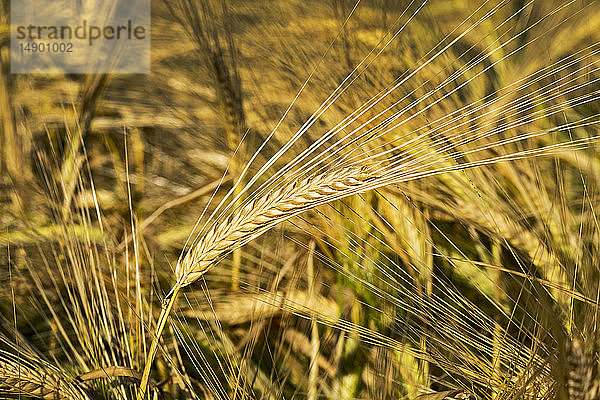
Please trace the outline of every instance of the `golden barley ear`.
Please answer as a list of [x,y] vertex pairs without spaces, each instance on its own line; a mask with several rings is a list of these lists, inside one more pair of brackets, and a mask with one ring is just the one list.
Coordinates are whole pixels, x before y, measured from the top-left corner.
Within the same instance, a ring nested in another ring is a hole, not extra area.
[[196,246],[190,250],[176,268],[177,283],[182,287],[190,284],[198,279],[220,260],[232,251],[258,237],[277,224],[313,207],[354,193],[370,178],[364,168],[350,167],[317,175],[298,181],[294,181],[259,198],[245,205],[229,218],[208,230]]
[[292,182],[275,189],[243,206],[219,224],[213,225],[177,265],[175,273],[177,282],[165,298],[160,316],[156,326],[155,335],[148,353],[137,397],[138,400],[144,400],[149,380],[151,366],[157,351],[160,338],[170,312],[181,288],[194,282],[231,252],[261,235],[279,223],[319,205],[363,191],[364,184],[372,179],[364,168],[348,167],[316,175],[297,181]]
[[23,396],[49,400],[89,400],[89,397],[81,386],[73,379],[66,376],[59,371],[45,366],[40,363],[34,363],[31,358],[26,355],[27,361],[22,357],[18,357],[8,352],[0,351],[0,396],[4,395],[11,396]]
[[569,396],[569,400],[596,400],[600,394],[600,377],[598,373],[598,361],[595,356],[594,346],[590,344],[592,340],[586,341],[579,338],[574,338],[573,340],[567,341],[566,345],[567,365],[567,389]]

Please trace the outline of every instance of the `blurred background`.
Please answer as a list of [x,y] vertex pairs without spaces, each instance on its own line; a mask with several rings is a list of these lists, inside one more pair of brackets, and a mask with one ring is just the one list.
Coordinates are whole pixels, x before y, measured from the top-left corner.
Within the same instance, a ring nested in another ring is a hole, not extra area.
[[[600,157],[592,138],[598,135],[599,10],[597,1],[432,0],[428,2],[381,0],[282,1],[152,0],[152,73],[143,75],[10,75],[8,0],[3,0],[0,24],[0,161],[0,317],[0,375],[8,376],[20,368],[71,382],[80,393],[26,391],[18,384],[0,377],[0,395],[43,397],[134,398],[162,299],[173,283],[173,270],[189,236],[193,235],[258,150],[245,181],[281,149],[348,75],[359,70],[349,85],[259,182],[263,181],[374,96],[402,81],[392,93],[339,133],[351,131],[380,111],[384,117],[402,109],[403,123],[365,146],[374,151],[424,132],[423,147],[436,150],[426,171],[438,168],[451,172],[431,173],[318,207],[277,227],[232,254],[181,296],[165,332],[152,375],[152,395],[169,399],[322,399],[411,399],[427,393],[489,399],[594,399],[598,394],[599,229],[596,208],[599,199]],[[581,150],[566,149],[545,157],[510,157],[522,151],[582,142]],[[495,157],[519,158],[466,170],[458,166]],[[477,143],[485,149],[472,154],[473,142],[461,140],[478,132],[492,132]],[[322,145],[330,152],[336,146],[335,136]],[[528,134],[524,141],[497,141]],[[397,153],[408,158],[410,148]]]

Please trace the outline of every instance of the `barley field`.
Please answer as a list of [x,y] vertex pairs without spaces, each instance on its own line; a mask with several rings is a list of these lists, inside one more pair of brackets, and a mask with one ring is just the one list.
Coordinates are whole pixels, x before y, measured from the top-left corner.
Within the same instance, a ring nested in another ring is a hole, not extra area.
[[0,0],[0,399],[94,400],[99,399],[197,399],[600,400],[600,13],[598,0],[152,0],[150,74],[12,74],[10,67],[10,0]]

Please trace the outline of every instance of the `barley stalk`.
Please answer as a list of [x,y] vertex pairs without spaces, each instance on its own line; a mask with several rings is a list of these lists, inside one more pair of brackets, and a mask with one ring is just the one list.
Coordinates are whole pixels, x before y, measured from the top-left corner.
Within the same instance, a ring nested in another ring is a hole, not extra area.
[[147,388],[151,366],[158,349],[158,343],[170,312],[181,288],[194,282],[231,252],[261,235],[277,224],[318,205],[355,193],[371,178],[363,168],[349,167],[317,175],[284,185],[249,203],[218,225],[214,225],[177,265],[176,272],[177,281],[166,298],[158,321],[154,338],[145,363],[137,399],[143,400]]

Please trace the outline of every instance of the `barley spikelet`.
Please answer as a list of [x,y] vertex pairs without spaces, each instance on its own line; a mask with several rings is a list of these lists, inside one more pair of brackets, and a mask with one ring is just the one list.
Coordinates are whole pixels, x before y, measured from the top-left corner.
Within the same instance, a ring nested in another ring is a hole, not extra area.
[[64,376],[59,372],[37,365],[32,365],[23,360],[18,360],[11,355],[4,354],[0,354],[0,394],[33,397],[40,399],[55,400],[89,400],[87,394],[73,381]]
[[363,168],[351,167],[314,176],[285,185],[247,204],[236,213],[221,223],[212,227],[192,250],[188,252],[181,262],[177,266],[176,272],[178,283],[182,286],[189,285],[199,278],[213,265],[234,249],[256,238],[277,224],[301,212],[328,201],[348,195],[355,192],[357,188],[371,179]]
[[597,399],[600,392],[597,363],[593,356],[589,353],[581,340],[576,338],[566,343],[567,349],[567,387],[570,400],[592,400]]

